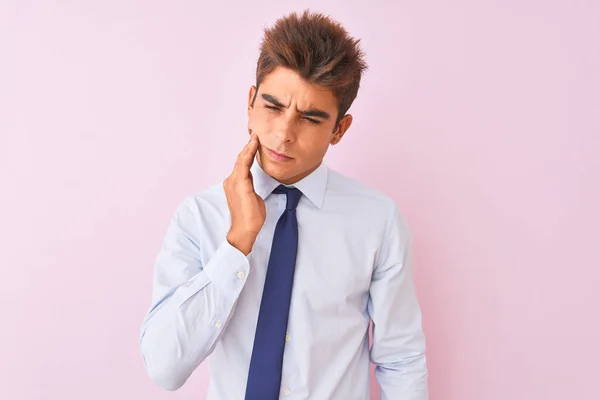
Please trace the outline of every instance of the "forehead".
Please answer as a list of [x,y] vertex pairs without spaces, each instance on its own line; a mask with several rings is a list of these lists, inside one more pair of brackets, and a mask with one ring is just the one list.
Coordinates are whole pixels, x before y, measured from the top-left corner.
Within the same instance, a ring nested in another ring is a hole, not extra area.
[[337,107],[337,103],[334,95],[332,91],[309,82],[304,79],[294,71],[283,67],[277,67],[274,71],[267,75],[260,84],[259,93],[267,93],[275,97],[286,105],[292,103],[296,103],[300,108],[315,107],[329,111],[334,111]]

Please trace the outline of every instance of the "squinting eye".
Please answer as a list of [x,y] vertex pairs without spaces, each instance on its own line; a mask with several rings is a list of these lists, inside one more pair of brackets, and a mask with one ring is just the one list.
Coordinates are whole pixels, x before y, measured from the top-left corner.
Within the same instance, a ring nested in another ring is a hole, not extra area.
[[270,110],[277,111],[279,111],[279,108],[273,106],[267,105],[264,106],[264,107]]
[[320,124],[320,121],[309,118],[303,118],[313,124]]

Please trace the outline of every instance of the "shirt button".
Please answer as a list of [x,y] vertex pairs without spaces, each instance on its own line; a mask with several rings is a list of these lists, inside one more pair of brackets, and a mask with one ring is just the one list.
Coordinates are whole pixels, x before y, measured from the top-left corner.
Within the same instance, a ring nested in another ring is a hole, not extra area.
[[289,334],[286,334],[285,341],[288,342],[292,339],[291,338]]
[[215,324],[215,327],[220,328],[222,325],[221,321],[217,321]]
[[243,279],[245,277],[245,273],[242,271],[241,271],[237,272],[237,274],[238,278]]
[[284,390],[284,394],[287,396],[289,396],[291,393],[291,389],[287,388]]

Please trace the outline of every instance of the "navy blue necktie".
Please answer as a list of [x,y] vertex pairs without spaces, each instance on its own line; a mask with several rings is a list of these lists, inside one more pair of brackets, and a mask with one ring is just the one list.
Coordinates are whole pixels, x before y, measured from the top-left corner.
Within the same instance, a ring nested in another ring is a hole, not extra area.
[[289,310],[297,252],[298,240],[298,226],[296,216],[296,208],[302,194],[297,188],[290,188],[280,185],[272,193],[287,194],[286,208],[277,223],[274,235],[260,307],[248,377],[245,400],[274,400],[279,399],[282,373],[282,366]]

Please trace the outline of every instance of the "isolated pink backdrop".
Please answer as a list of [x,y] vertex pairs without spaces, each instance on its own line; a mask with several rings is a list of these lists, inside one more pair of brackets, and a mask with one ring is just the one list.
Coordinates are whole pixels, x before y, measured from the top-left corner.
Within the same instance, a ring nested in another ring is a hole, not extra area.
[[203,399],[208,383],[207,368],[203,365],[179,393],[162,392],[146,377],[138,347],[139,327],[150,300],[152,265],[171,214],[182,198],[221,180],[229,171],[236,154],[246,140],[246,104],[262,28],[283,14],[308,7],[333,15],[361,40],[371,65],[352,111],[356,121],[343,142],[328,154],[328,165],[393,195],[406,215],[416,238],[416,280],[428,338],[431,400],[599,400],[600,211],[600,3],[592,1],[400,1],[243,2],[141,1],[5,1],[0,4],[0,398],[8,400],[67,399]]

